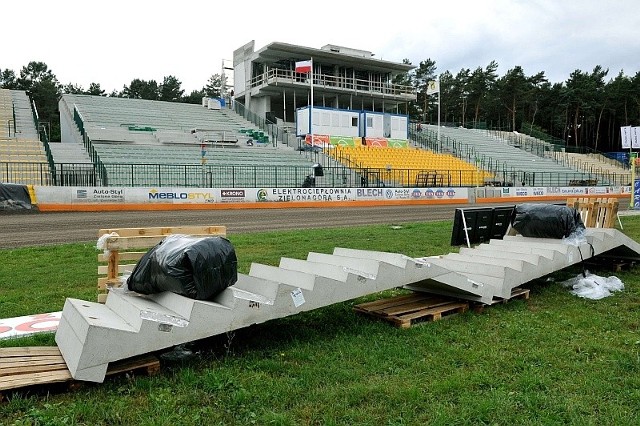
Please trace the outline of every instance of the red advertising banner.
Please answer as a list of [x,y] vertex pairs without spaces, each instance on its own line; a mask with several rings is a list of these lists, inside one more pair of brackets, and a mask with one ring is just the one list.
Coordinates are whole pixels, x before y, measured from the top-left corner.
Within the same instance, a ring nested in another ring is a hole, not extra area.
[[367,138],[369,137],[365,138],[366,145],[370,147],[387,147],[388,143],[387,139],[383,138]]
[[[328,135],[320,135],[314,134],[313,137],[313,146],[317,146],[324,147],[328,146],[330,143],[330,136]],[[305,138],[305,142],[308,146],[312,144],[312,135],[308,134],[307,134]]]
[[0,340],[5,338],[16,337],[42,332],[52,332],[56,330],[61,316],[61,312],[53,312],[55,313],[38,314],[20,317],[5,319],[0,319]]

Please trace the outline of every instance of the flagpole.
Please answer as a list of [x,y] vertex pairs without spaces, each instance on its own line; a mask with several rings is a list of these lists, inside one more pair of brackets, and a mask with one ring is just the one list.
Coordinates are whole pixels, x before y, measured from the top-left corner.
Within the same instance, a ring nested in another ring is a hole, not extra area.
[[635,179],[635,167],[632,149],[633,149],[631,126],[621,126],[621,143],[623,150],[625,144],[628,144],[629,150],[629,161],[631,177],[631,195],[629,205],[630,208],[634,208]]
[[441,142],[440,133],[440,107],[441,101],[440,103],[441,95],[440,82],[440,78],[438,75],[438,118],[437,122],[438,124],[437,137],[438,147],[440,150],[441,146],[440,140]]
[[631,188],[630,201],[629,208],[634,209],[635,207],[635,178],[636,180],[635,171],[635,155],[632,154],[634,153],[630,153],[630,157],[629,162],[630,160],[631,174]]
[[633,152],[633,136],[637,136],[637,135],[632,127],[628,127],[629,131],[628,133],[629,145],[630,146],[629,151],[629,157],[631,176],[631,192],[630,203],[629,208],[634,209],[635,207],[635,181],[636,177],[635,168],[635,156]]
[[311,152],[313,153],[314,142],[313,121],[313,108],[314,102],[313,79],[313,59],[311,56],[310,63],[311,61],[310,82],[310,119],[311,141]]

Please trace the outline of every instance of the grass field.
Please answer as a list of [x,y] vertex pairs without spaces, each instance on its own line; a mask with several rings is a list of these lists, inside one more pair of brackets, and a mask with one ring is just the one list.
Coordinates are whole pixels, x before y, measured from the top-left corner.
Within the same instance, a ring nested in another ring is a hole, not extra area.
[[[405,292],[394,290],[251,327],[191,344],[194,356],[186,360],[164,363],[159,376],[114,377],[99,385],[88,384],[71,393],[48,387],[49,393],[13,393],[0,407],[0,425],[191,425],[214,424],[332,425],[517,424],[636,425],[640,416],[640,281],[635,270],[614,273],[625,283],[625,290],[598,301],[576,298],[558,283],[580,271],[578,267],[529,283],[532,297],[486,308],[483,313],[469,312],[402,330],[352,311],[353,304]],[[0,318],[60,310],[67,296],[96,300],[96,249],[95,242],[0,251]],[[229,235],[240,261],[239,271],[247,273],[251,261],[276,265],[281,257],[305,258],[308,251],[329,252],[336,246],[397,252],[418,257],[457,251],[449,246],[451,221],[402,225]],[[51,334],[24,339],[0,341],[0,346],[54,344]],[[624,233],[640,241],[640,217],[623,217]],[[613,274],[608,271],[595,271],[604,277]]]

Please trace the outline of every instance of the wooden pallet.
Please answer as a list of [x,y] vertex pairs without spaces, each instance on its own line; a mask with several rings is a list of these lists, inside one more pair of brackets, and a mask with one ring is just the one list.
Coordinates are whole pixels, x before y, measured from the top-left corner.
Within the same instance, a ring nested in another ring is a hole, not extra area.
[[422,293],[415,293],[356,305],[353,309],[357,312],[381,318],[401,328],[408,328],[418,323],[426,321],[436,321],[453,314],[465,312],[469,309],[469,303],[448,297]]
[[486,307],[498,304],[503,304],[508,302],[514,299],[528,300],[530,296],[530,290],[528,289],[516,287],[512,290],[510,298],[506,299],[502,298],[494,297],[493,301],[488,305],[483,304],[474,302],[472,305],[472,310],[476,313],[482,313]]
[[588,259],[583,262],[584,266],[591,271],[593,270],[598,271],[607,271],[618,272],[631,270],[637,265],[638,261],[636,258],[628,258],[601,255]]
[[529,299],[530,293],[530,289],[521,288],[517,287],[512,289],[511,295],[509,299],[497,298],[495,296],[491,304],[492,305],[502,303],[506,303],[513,299],[525,299],[523,300]]
[[[3,398],[2,391],[10,391],[31,386],[68,382],[70,388],[81,382],[74,381],[58,348],[54,346],[50,347],[37,347],[0,348],[0,402]],[[127,372],[143,372],[149,375],[156,374],[160,368],[160,363],[157,357],[147,354],[119,361],[110,364],[106,374],[111,375]]]

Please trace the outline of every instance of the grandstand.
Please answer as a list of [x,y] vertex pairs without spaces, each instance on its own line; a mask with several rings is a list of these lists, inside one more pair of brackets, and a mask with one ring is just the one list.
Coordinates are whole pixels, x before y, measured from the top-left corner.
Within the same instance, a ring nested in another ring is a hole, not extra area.
[[[241,117],[227,110],[213,110],[198,105],[122,98],[66,94],[60,100],[61,114],[64,109],[66,123],[72,120],[79,126],[80,133],[85,132],[93,142],[112,142],[148,144],[178,143],[193,144],[203,142],[234,143],[246,141],[248,138],[238,131],[253,126]],[[64,131],[70,129],[63,129],[62,142],[82,142],[78,135]]]
[[583,154],[566,152],[559,156],[559,160],[566,163],[571,167],[593,175],[601,176],[604,182],[610,182],[616,185],[632,185],[632,174],[630,168],[625,168],[621,162],[612,158],[608,158],[599,153],[593,153]]
[[[0,90],[0,179],[4,182],[43,185],[230,187],[297,187],[308,184],[330,187],[389,186],[417,187],[502,185],[529,186],[549,186],[628,185],[631,179],[628,171],[615,166],[616,162],[599,156],[556,152],[553,147],[514,134],[442,127],[440,144],[436,143],[437,127],[423,125],[423,132],[411,132],[411,147],[335,146],[323,149],[304,145],[297,151],[292,147],[274,144],[262,131],[229,108],[211,109],[205,106],[133,99],[65,94],[60,102],[62,144],[38,140],[37,114],[24,91]],[[316,174],[318,164],[323,165],[323,175]]]
[[[196,186],[219,187],[300,186],[313,171],[314,160],[290,147],[270,145],[268,136],[230,109],[211,109],[198,105],[145,100],[81,95],[64,95],[60,101],[62,145],[72,145],[86,150],[96,171],[98,184],[112,186]],[[83,174],[93,171],[67,167],[67,182],[74,173],[77,180],[84,180]],[[56,164],[65,167],[56,157]],[[337,177],[329,175],[331,182]]]
[[[509,144],[507,139],[483,130],[471,129],[456,127],[440,127],[440,134],[441,141],[439,145],[440,149],[447,150],[456,156],[476,165],[481,169],[494,174],[494,181],[486,183],[493,184],[523,186],[546,186],[603,185],[610,184],[592,173],[581,171],[546,156],[541,156],[528,152],[517,145]],[[422,143],[433,144],[437,138],[438,130],[437,126],[429,125],[423,127],[422,135],[417,138]]]
[[29,98],[24,91],[0,89],[0,182],[26,184],[47,185],[51,183],[51,173],[45,149],[39,139],[36,125]]

